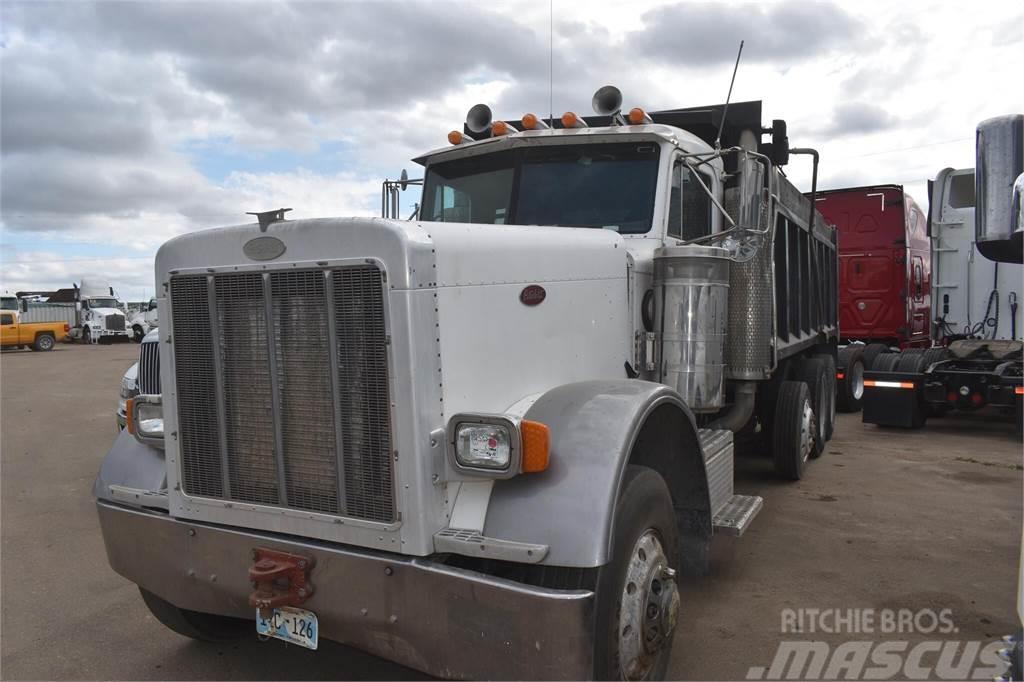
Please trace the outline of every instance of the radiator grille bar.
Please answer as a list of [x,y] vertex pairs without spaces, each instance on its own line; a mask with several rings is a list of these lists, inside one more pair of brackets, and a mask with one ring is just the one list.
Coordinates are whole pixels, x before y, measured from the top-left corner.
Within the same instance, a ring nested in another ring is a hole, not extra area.
[[156,395],[161,393],[160,384],[159,342],[140,343],[140,355],[138,377],[139,390],[142,395]]
[[383,281],[381,271],[372,264],[329,269],[177,276],[171,279],[171,309],[182,450],[182,484],[186,494],[319,512],[389,523],[396,519]]

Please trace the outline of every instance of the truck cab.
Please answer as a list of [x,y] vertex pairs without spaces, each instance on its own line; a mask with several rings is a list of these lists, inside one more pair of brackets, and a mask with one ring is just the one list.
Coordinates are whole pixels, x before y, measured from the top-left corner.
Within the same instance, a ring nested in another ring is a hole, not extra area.
[[94,490],[110,564],[139,587],[152,613],[172,630],[197,638],[221,637],[234,619],[248,619],[248,630],[314,649],[321,634],[433,674],[452,677],[653,678],[664,676],[680,611],[677,582],[707,570],[712,533],[743,534],[762,507],[762,499],[733,490],[734,432],[755,431],[782,478],[798,480],[832,435],[836,337],[834,231],[777,168],[805,149],[789,148],[784,122],[775,121],[763,141],[760,102],[729,106],[624,115],[617,105],[586,119],[571,112],[548,125],[532,114],[519,121],[494,121],[477,106],[446,146],[417,158],[425,170],[419,215],[411,220],[352,218],[284,220],[284,209],[257,214],[257,222],[178,236],[160,247],[155,264],[158,315],[159,386],[126,400],[126,428],[104,460]]
[[127,339],[129,335],[123,303],[115,296],[113,288],[105,283],[83,280],[80,286],[75,286],[76,325],[71,330],[72,339],[87,342],[109,341],[117,339]]
[[817,209],[838,229],[840,334],[843,341],[877,342],[900,347],[927,347],[931,345],[932,300],[931,295],[932,253],[925,214],[901,185],[876,185],[823,191],[816,199]]

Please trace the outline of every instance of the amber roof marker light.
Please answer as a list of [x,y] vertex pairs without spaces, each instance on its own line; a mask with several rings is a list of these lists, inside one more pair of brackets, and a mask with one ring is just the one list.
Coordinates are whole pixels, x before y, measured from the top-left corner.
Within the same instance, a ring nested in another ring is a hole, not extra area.
[[548,124],[534,114],[532,113],[525,113],[521,120],[524,130],[536,130],[547,129],[549,128]]

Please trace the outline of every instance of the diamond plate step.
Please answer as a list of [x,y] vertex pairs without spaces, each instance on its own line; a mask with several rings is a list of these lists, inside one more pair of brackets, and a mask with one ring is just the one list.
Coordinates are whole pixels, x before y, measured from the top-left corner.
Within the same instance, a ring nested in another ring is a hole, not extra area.
[[734,495],[715,515],[713,521],[714,531],[734,536],[739,536],[743,533],[763,507],[763,498],[758,496]]
[[716,514],[721,511],[733,496],[733,481],[734,477],[733,456],[733,433],[728,430],[699,429],[698,434],[704,459],[710,498],[712,515]]
[[549,545],[525,543],[487,537],[474,530],[446,528],[433,535],[435,552],[457,554],[466,556],[495,559],[523,563],[537,563],[543,560],[549,551]]

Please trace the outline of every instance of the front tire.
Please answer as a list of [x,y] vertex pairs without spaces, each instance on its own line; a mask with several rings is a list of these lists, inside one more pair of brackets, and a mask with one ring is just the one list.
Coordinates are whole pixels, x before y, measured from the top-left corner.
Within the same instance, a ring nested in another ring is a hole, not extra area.
[[680,541],[670,493],[664,479],[652,469],[630,465],[624,475],[615,511],[610,560],[598,573],[596,594],[594,677],[600,680],[644,680],[664,679],[668,668],[679,607],[679,597],[675,577],[680,557]]
[[145,589],[140,586],[139,590],[144,602],[151,613],[157,620],[169,629],[180,635],[205,642],[221,642],[236,639],[242,636],[246,630],[247,621],[216,615],[181,609]]
[[141,342],[145,335],[141,326],[137,325],[132,327],[132,335],[131,340],[136,343],[141,343]]
[[83,343],[87,344],[91,344],[92,340],[91,332],[89,327],[84,327],[82,331],[82,336],[81,336]]

